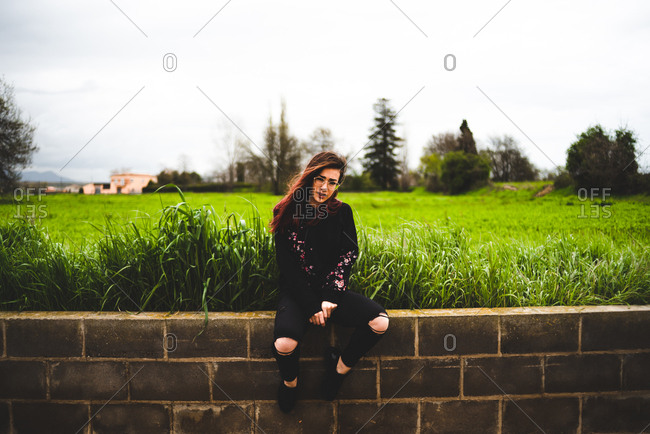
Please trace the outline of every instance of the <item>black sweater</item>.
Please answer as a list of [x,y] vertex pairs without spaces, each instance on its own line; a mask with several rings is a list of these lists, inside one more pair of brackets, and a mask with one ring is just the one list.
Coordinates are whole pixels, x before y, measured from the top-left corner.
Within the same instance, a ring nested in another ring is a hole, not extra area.
[[341,292],[347,289],[350,271],[358,256],[356,229],[351,208],[348,204],[342,203],[336,214],[329,213],[314,226],[306,226],[303,221],[298,227],[290,226],[283,231],[275,233],[276,258],[280,271],[279,285],[281,293],[290,295],[301,307],[306,316],[310,316],[320,311],[322,301],[338,302]]

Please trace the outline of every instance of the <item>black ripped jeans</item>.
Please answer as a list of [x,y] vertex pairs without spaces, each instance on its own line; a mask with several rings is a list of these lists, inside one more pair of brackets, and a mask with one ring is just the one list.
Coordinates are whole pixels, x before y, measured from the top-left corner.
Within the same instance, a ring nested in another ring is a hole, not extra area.
[[[384,334],[374,332],[368,323],[379,316],[388,316],[384,308],[380,305],[367,297],[351,291],[344,291],[341,295],[339,302],[328,321],[348,327],[356,327],[348,344],[341,354],[341,359],[346,366],[353,367],[379,340]],[[300,345],[307,327],[311,325],[295,300],[286,294],[282,294],[279,302],[275,319],[274,334],[274,343],[278,338],[287,337],[297,341],[298,345],[293,352],[287,355],[278,354],[273,343],[272,350],[278,364],[281,376],[284,381],[293,381],[298,375],[298,365],[300,353]]]

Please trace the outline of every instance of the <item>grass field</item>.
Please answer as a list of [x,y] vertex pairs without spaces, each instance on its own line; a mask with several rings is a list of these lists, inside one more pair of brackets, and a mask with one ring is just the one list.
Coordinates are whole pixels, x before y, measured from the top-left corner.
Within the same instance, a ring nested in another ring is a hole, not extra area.
[[[410,193],[381,192],[375,193],[339,193],[339,198],[353,206],[357,226],[383,230],[393,230],[406,221],[418,221],[437,227],[457,226],[464,229],[472,241],[479,243],[500,240],[542,242],[550,236],[565,235],[588,239],[604,237],[619,245],[650,245],[650,196],[606,199],[612,205],[600,206],[601,200],[582,200],[574,194],[564,191],[551,193],[537,199],[533,194],[543,186],[543,182],[518,184],[519,191],[503,190],[499,185],[459,196],[449,196],[418,191]],[[176,204],[179,200],[178,194],[174,191],[161,194],[129,195],[51,195],[0,203],[0,222],[8,222],[19,216],[36,215],[38,224],[47,229],[52,239],[63,243],[86,244],[101,237],[101,231],[108,220],[119,225],[157,221],[164,206]],[[250,216],[254,205],[263,219],[270,220],[272,208],[281,197],[268,194],[186,193],[187,202],[193,207],[210,206],[223,218],[233,212],[245,219]]]
[[[429,308],[650,303],[650,201],[648,196],[588,200],[564,190],[535,198],[543,183],[520,184],[514,192],[495,186],[460,196],[446,196],[419,192],[341,193],[339,197],[355,210],[360,252],[350,280],[350,289],[366,294],[389,308]],[[20,201],[5,201],[0,208],[0,310],[104,310],[203,311],[273,309],[277,296],[277,271],[272,238],[267,229],[272,207],[281,197],[264,194],[189,194],[185,197],[176,193],[131,196],[52,195]],[[24,220],[31,215],[37,217],[32,225]]]

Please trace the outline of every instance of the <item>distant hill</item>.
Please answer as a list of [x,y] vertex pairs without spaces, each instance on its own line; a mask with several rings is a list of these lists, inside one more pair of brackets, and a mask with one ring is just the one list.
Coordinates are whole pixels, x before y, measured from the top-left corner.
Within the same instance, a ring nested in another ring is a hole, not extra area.
[[39,172],[37,171],[23,171],[21,175],[21,181],[26,182],[37,182],[54,183],[77,184],[81,184],[80,182],[63,177],[52,171]]

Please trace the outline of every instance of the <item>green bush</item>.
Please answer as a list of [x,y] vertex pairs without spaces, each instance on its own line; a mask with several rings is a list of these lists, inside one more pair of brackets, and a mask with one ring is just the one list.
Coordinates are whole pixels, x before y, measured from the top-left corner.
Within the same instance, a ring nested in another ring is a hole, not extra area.
[[638,165],[636,159],[636,137],[633,131],[623,128],[616,130],[612,136],[598,124],[589,128],[578,136],[578,140],[572,144],[567,151],[567,157],[566,168],[575,182],[576,188],[581,189],[610,189],[613,194],[627,194],[635,192],[634,182],[637,175]]
[[489,162],[480,156],[460,151],[447,153],[444,157],[441,168],[441,180],[448,191],[452,194],[458,194],[487,184],[490,172]]
[[562,170],[553,178],[553,184],[555,189],[562,189],[568,187],[574,187],[574,182],[570,174],[566,170]]
[[437,153],[431,153],[421,157],[419,169],[422,175],[421,179],[421,183],[427,191],[436,192],[440,192],[444,190],[444,187],[440,179],[441,175],[442,159]]
[[642,174],[637,174],[634,179],[634,192],[641,194],[650,194],[650,173],[644,173]]
[[377,186],[373,181],[370,176],[370,172],[365,172],[359,175],[355,174],[346,175],[343,184],[345,191],[354,192],[376,191],[380,189]]

